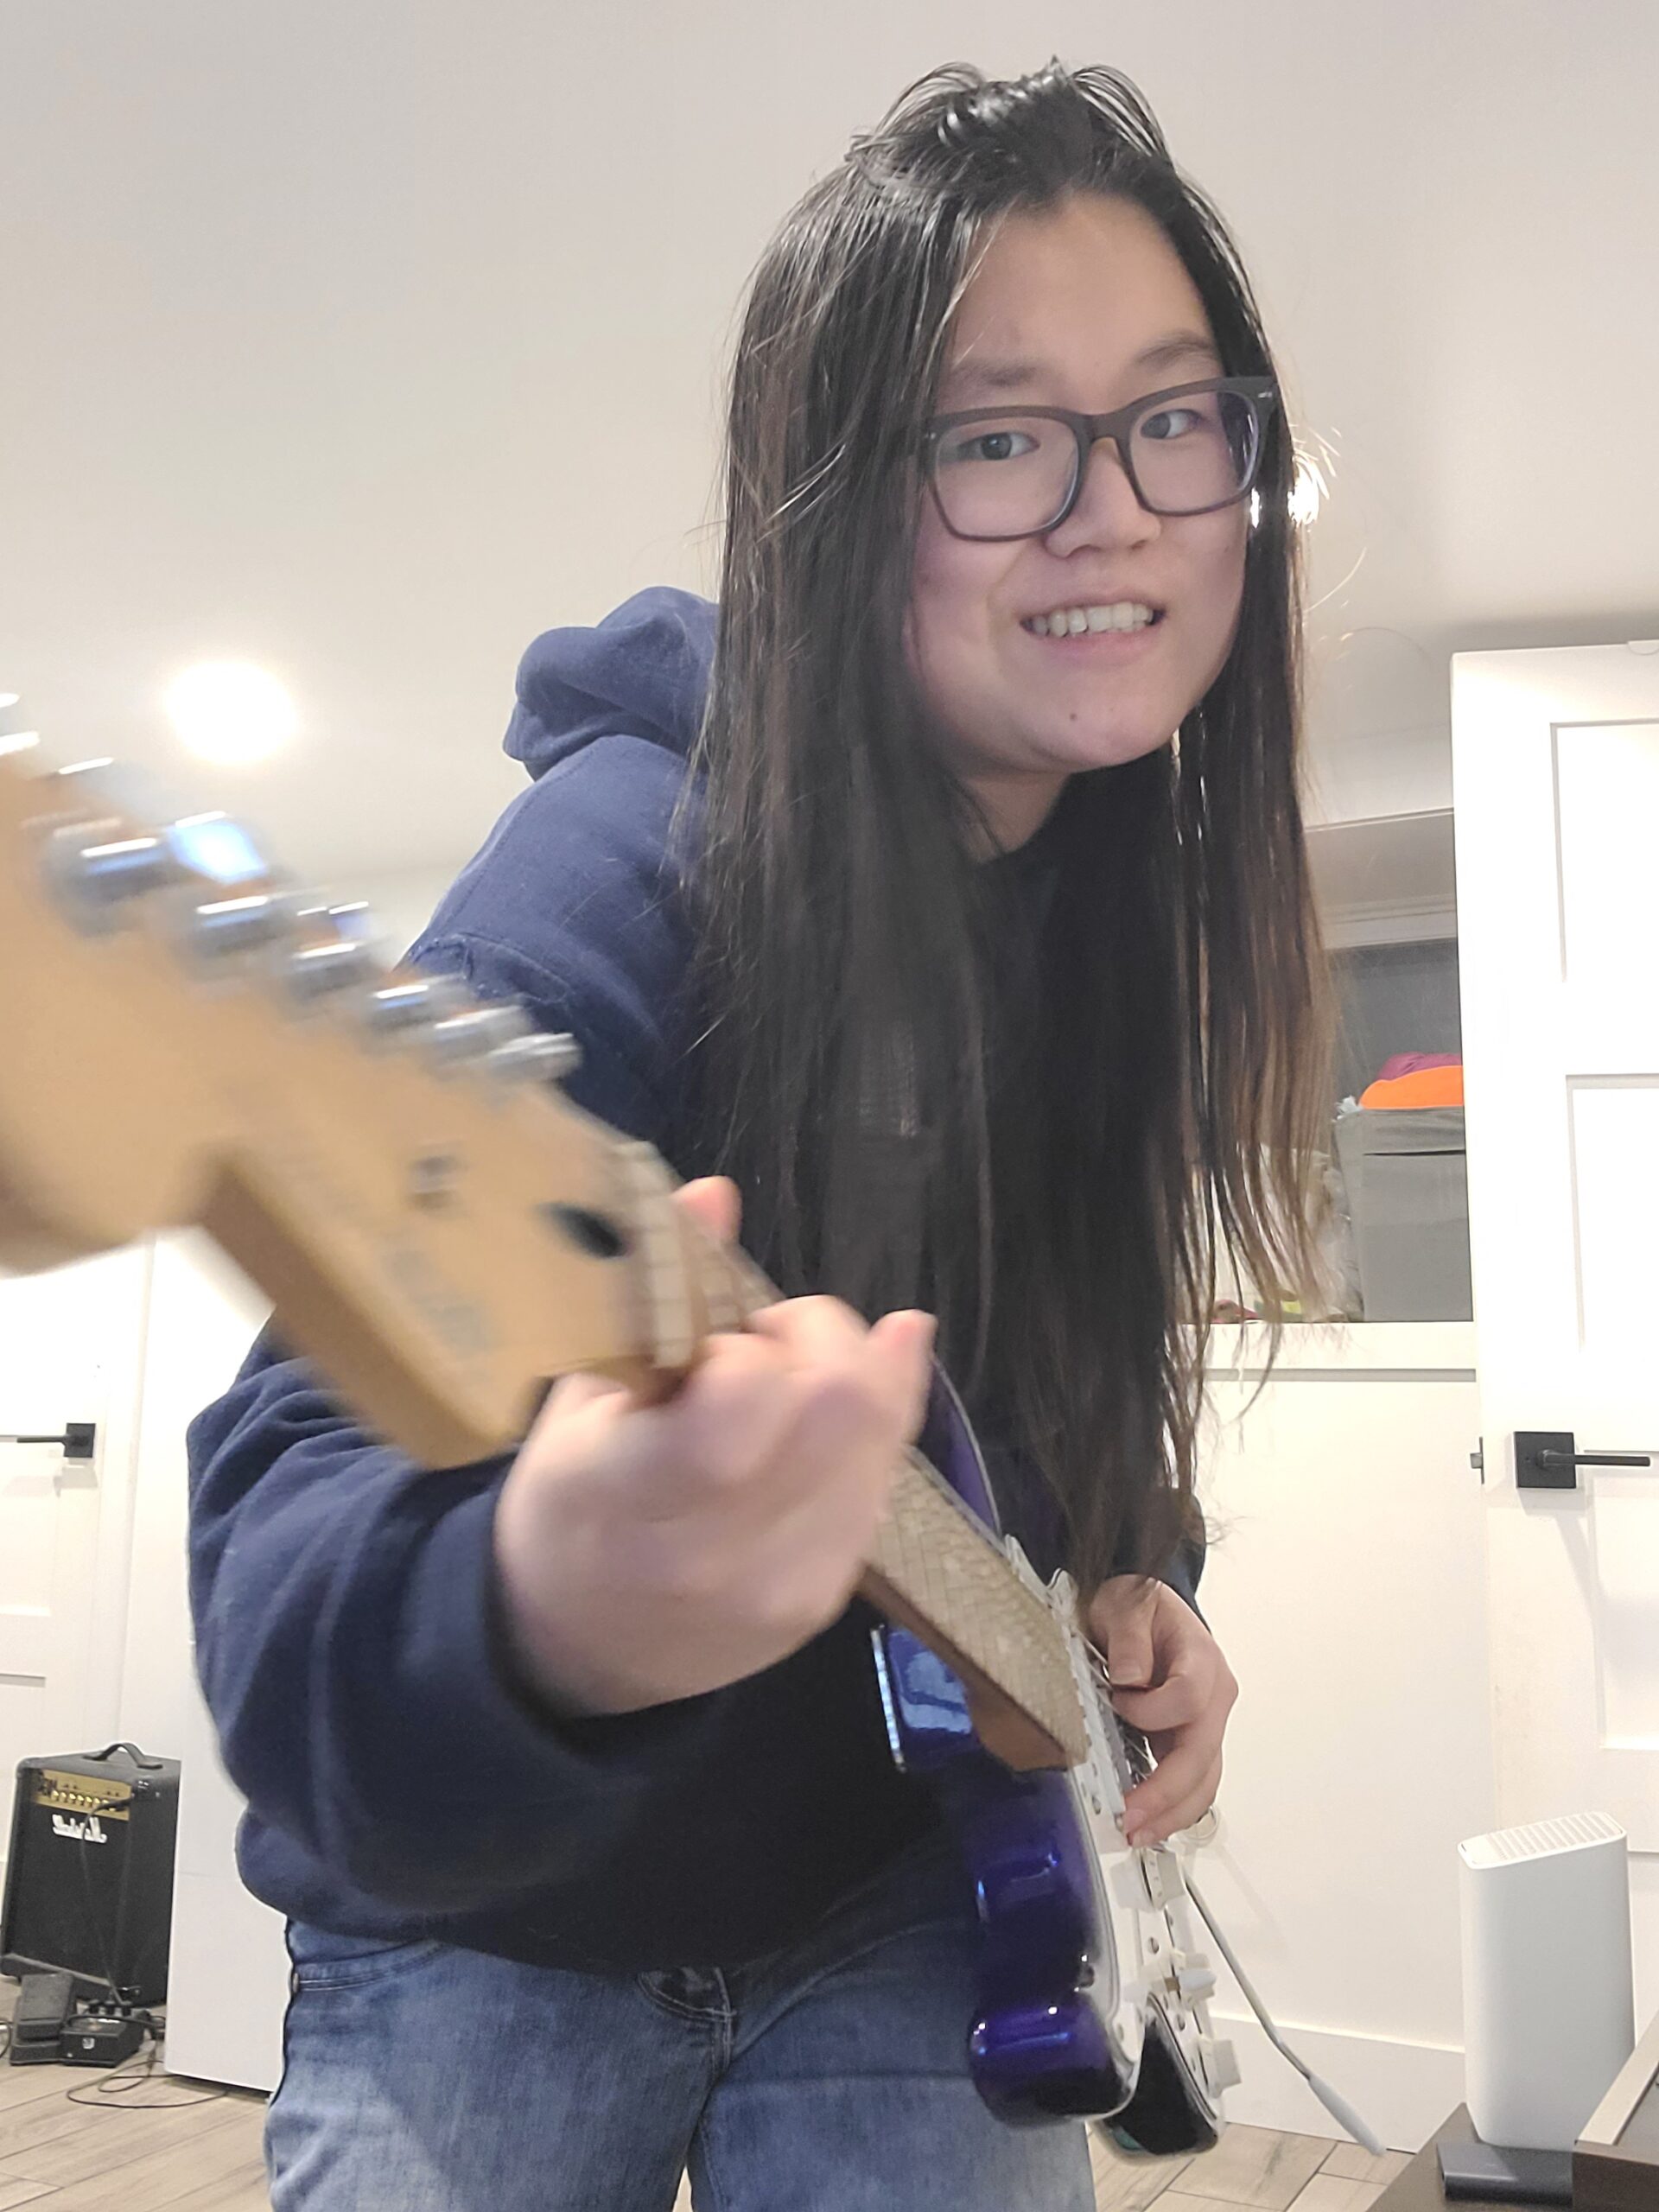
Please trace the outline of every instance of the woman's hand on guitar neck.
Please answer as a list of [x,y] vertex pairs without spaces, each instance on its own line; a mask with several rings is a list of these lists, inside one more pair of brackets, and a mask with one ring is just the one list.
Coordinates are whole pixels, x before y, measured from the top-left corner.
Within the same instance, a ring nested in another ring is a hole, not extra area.
[[[904,1446],[919,1433],[926,1402],[933,1332],[931,1317],[907,1310],[869,1325],[837,1300],[813,1297],[785,1301],[753,1316],[749,1333],[711,1336],[702,1360],[672,1401],[646,1407],[618,1386],[584,1374],[563,1378],[550,1395],[505,1481],[494,1522],[494,1556],[507,1637],[521,1677],[555,1709],[590,1714],[639,1709],[722,1687],[785,1658],[840,1616],[861,1577]],[[725,1178],[687,1184],[677,1197],[706,1229],[728,1241],[737,1234],[738,1192]]]

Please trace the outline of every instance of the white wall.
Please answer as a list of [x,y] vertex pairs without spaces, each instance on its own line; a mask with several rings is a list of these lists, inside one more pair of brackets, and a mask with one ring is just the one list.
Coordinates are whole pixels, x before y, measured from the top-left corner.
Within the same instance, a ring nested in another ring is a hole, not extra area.
[[[1374,1325],[1346,1331],[1291,1330],[1284,1358],[1259,1400],[1259,1348],[1211,1376],[1214,1416],[1201,1493],[1216,1532],[1200,1597],[1242,1687],[1229,1734],[1217,1840],[1197,1859],[1197,1876],[1263,1999],[1306,2058],[1395,2145],[1415,2148],[1462,2098],[1456,1844],[1492,1827],[1481,1489],[1468,1459],[1479,1434],[1469,1325]],[[1314,2098],[1251,2024],[1243,1996],[1224,1972],[1216,2002],[1238,2045],[1245,2078],[1228,2101],[1234,2119],[1319,2134],[1338,2132]],[[1241,1332],[1217,1332],[1221,1357],[1236,1357]]]
[[1365,741],[1326,741],[1313,747],[1307,774],[1307,819],[1313,823],[1331,823],[1433,812],[1451,808],[1452,801],[1449,729],[1442,724]]
[[175,1758],[194,1728],[194,1688],[186,1577],[188,1503],[185,1433],[194,1414],[228,1385],[269,1310],[269,1301],[203,1234],[188,1230],[155,1239],[130,1526],[130,1562],[119,1715],[121,1733]]

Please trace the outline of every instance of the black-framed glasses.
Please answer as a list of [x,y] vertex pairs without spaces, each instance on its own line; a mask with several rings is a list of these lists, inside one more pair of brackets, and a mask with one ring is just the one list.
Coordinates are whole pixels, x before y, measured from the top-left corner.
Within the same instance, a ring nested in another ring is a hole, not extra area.
[[1160,516],[1190,516],[1221,509],[1246,497],[1255,484],[1269,411],[1279,397],[1273,378],[1236,375],[1192,383],[1149,394],[1114,412],[1095,416],[1043,406],[983,408],[937,416],[927,426],[922,444],[927,476],[942,520],[953,536],[976,540],[1005,540],[1046,534],[1067,518],[1080,495],[1092,444],[1105,438],[1116,442],[1126,474],[1143,508]]

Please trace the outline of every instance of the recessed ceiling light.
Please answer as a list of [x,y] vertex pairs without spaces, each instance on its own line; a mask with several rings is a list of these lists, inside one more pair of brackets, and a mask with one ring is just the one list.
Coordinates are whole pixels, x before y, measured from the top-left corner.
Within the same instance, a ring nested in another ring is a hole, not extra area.
[[288,742],[296,732],[298,718],[294,704],[284,688],[268,672],[246,664],[218,662],[200,664],[185,671],[170,686],[165,697],[168,712],[183,743],[196,756],[216,765],[242,765],[263,760]]

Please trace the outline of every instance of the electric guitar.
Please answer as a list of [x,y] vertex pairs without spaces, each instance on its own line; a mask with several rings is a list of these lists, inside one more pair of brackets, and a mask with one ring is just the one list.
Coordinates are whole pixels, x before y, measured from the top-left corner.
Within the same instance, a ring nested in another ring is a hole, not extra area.
[[[93,767],[29,774],[16,752],[0,760],[0,1263],[22,1271],[57,1266],[168,1227],[200,1225],[270,1298],[277,1326],[369,1428],[427,1467],[464,1465],[518,1447],[553,1376],[585,1366],[661,1398],[685,1376],[706,1333],[733,1329],[779,1294],[740,1251],[718,1247],[671,1201],[675,1179],[658,1155],[578,1109],[558,1087],[576,1049],[506,1002],[477,1001],[452,978],[382,964],[361,908],[308,902],[235,821],[218,813],[149,823],[123,807]],[[883,1618],[873,1643],[893,1756],[939,1789],[976,1882],[982,1930],[978,2016],[967,2028],[971,2075],[990,2108],[1008,2122],[1089,2116],[1133,2150],[1188,2153],[1216,2140],[1233,2053],[1212,2034],[1205,1999],[1216,1978],[1194,1948],[1179,1859],[1169,1849],[1127,1847],[1117,1820],[1147,1753],[1113,1714],[1104,1664],[1080,1630],[1076,1589],[1064,1574],[1046,1586],[1004,1537],[971,1430],[937,1370],[925,1432],[902,1464],[859,1590]]]

